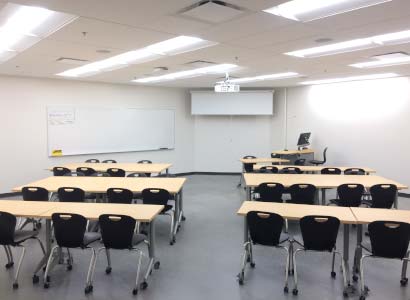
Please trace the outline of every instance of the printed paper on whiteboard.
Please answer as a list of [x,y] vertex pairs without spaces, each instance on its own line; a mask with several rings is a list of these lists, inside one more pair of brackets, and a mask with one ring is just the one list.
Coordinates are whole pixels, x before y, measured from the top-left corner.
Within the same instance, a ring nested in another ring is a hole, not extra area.
[[48,121],[50,125],[65,125],[74,124],[75,120],[75,108],[57,108],[53,107],[48,109]]

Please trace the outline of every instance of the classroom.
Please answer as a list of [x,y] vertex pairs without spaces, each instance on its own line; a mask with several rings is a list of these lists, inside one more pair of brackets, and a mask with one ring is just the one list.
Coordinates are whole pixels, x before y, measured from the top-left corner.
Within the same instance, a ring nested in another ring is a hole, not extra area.
[[0,299],[68,299],[209,300],[309,299],[406,300],[410,298],[407,267],[410,256],[410,135],[410,0],[135,0],[0,0],[0,155],[3,172],[0,176]]

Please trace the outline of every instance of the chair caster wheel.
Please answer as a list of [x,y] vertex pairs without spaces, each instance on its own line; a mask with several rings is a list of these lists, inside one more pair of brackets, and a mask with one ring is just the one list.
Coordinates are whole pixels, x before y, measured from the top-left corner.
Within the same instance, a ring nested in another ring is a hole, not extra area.
[[154,263],[154,269],[159,269],[160,267],[160,262],[158,261]]
[[242,272],[237,275],[238,279],[238,281],[239,285],[243,285],[244,283],[244,272]]
[[293,289],[292,294],[294,295],[298,295],[298,289],[294,288],[296,289]]
[[357,275],[353,275],[352,278],[353,281],[356,282],[358,281],[358,276]]
[[148,283],[145,281],[141,283],[140,288],[144,290],[148,287]]
[[5,266],[6,269],[9,269],[13,267],[14,266],[14,262],[9,262],[11,263],[7,263]]
[[13,289],[18,289],[19,286],[18,283],[13,283]]
[[402,286],[406,286],[408,283],[408,278],[404,278],[400,280],[401,287]]
[[251,260],[249,255],[247,258],[247,262],[250,262]]
[[71,271],[73,269],[72,265],[68,265],[67,267],[67,271]]
[[106,274],[110,274],[112,270],[112,268],[111,267],[107,267],[105,271]]
[[347,298],[348,297],[348,293],[345,291],[343,291],[343,297]]
[[254,262],[251,262],[250,265],[252,268],[256,268],[254,267],[256,266]]
[[39,281],[39,276],[37,275],[33,275],[32,280],[33,284],[37,284]]
[[286,285],[284,288],[284,293],[288,293],[289,291],[288,287]]
[[93,291],[93,287],[94,286],[90,285],[86,287],[84,291],[86,295],[87,294],[88,294],[92,292]]
[[182,221],[185,221],[186,219],[186,217],[184,216],[182,216]]
[[138,289],[136,288],[134,288],[132,292],[133,295],[137,295],[138,293]]
[[44,288],[47,289],[50,287],[49,283],[44,283]]
[[45,265],[42,269],[44,273],[46,271],[46,267]]
[[288,275],[292,275],[293,277],[294,273],[294,270],[289,270],[288,273]]
[[336,277],[336,272],[332,271],[331,273],[331,277],[334,278]]
[[363,295],[361,295],[359,299],[360,300],[365,300],[366,297]]

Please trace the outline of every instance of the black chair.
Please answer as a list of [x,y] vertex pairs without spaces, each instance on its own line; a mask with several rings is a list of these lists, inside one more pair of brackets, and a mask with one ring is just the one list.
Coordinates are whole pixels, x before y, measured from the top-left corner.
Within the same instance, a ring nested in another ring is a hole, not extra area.
[[286,190],[290,193],[291,199],[287,201],[287,203],[312,205],[315,203],[315,199],[316,193],[317,190],[315,186],[311,184],[293,184]]
[[[139,280],[139,276],[141,265],[141,260],[144,253],[138,248],[136,246],[143,242],[150,246],[145,235],[134,233],[136,224],[135,219],[124,215],[120,215],[104,214],[99,217],[99,224],[100,222],[102,240],[104,247],[99,248],[96,255],[96,258],[92,267],[90,286],[89,292],[93,291],[93,277],[97,258],[100,252],[104,250],[106,251],[108,265],[106,269],[106,274],[110,274],[112,270],[110,256],[110,250],[126,250],[138,252],[139,256],[138,255],[137,273],[134,287],[132,291],[133,295],[138,294]],[[141,287],[143,288],[147,287],[142,284]]]
[[366,173],[364,169],[360,168],[347,168],[349,169],[345,169],[344,174],[345,175],[366,175]]
[[[254,171],[254,163],[244,163],[244,169],[246,173],[250,173]],[[250,155],[246,155],[248,156],[244,156],[243,159],[254,159],[257,157]]]
[[284,220],[280,215],[272,213],[257,211],[251,211],[246,214],[246,219],[248,227],[248,239],[244,244],[244,253],[242,257],[242,263],[240,272],[238,275],[238,280],[240,285],[244,284],[245,267],[248,261],[250,262],[250,266],[254,269],[255,265],[253,257],[252,244],[257,245],[268,246],[283,249],[286,251],[285,280],[284,292],[288,293],[288,283],[290,252],[288,248],[283,245],[285,242],[289,241],[288,235],[282,234],[282,231]]
[[97,159],[89,159],[84,162],[88,163],[97,163],[101,162]]
[[295,159],[294,165],[303,166],[305,165],[306,161],[306,159],[297,159],[296,161]]
[[[152,161],[151,160],[147,160],[145,159],[146,160],[141,160],[136,163],[145,164],[152,164]],[[145,173],[147,177],[150,177],[151,175],[151,173]]]
[[[17,220],[15,216],[9,213],[5,212],[0,212],[0,243],[5,249],[8,261],[6,265],[7,269],[11,268],[14,264],[12,253],[10,247],[18,247],[22,248],[21,255],[18,264],[17,269],[14,276],[13,285],[13,289],[17,289],[19,285],[18,280],[19,273],[25,254],[25,247],[21,244],[30,239],[36,239],[39,243],[43,253],[43,255],[46,255],[44,247],[41,241],[37,236],[39,231],[15,230],[16,226]],[[38,276],[34,274],[33,279],[33,283],[38,282]]]
[[279,172],[279,173],[284,174],[301,174],[303,173],[300,168],[296,167],[286,167],[282,168]]
[[337,218],[329,216],[318,216],[314,215],[312,216],[306,216],[300,219],[300,227],[302,235],[303,244],[295,240],[292,243],[291,249],[293,250],[293,243],[299,244],[303,248],[296,249],[293,253],[293,260],[294,280],[295,286],[293,290],[294,295],[298,295],[298,289],[297,285],[298,281],[297,277],[296,258],[296,254],[301,251],[327,252],[332,253],[332,266],[331,277],[336,278],[336,272],[334,271],[335,257],[336,253],[340,256],[343,275],[344,288],[343,295],[347,298],[347,282],[345,266],[342,254],[336,251],[336,243],[340,222]]
[[275,166],[264,166],[259,169],[259,173],[278,173],[278,168]]
[[254,191],[254,200],[258,201],[267,202],[275,202],[282,203],[283,201],[282,196],[284,192],[285,189],[283,185],[279,183],[271,182],[265,182],[256,187]]
[[60,202],[84,202],[85,200],[85,193],[82,189],[74,187],[62,187],[57,190],[58,195],[58,198]]
[[107,194],[108,202],[110,203],[114,203],[131,204],[133,199],[133,194],[130,190],[121,188],[109,188],[106,193]]
[[365,284],[363,267],[365,258],[371,257],[402,260],[403,262],[401,278],[400,282],[402,286],[407,285],[408,279],[406,276],[407,266],[409,259],[409,253],[408,249],[410,238],[410,224],[401,222],[387,221],[376,221],[369,224],[368,228],[370,239],[371,249],[366,245],[360,245],[360,247],[366,250],[369,254],[362,255],[360,259],[360,265],[361,293],[360,300],[364,300],[369,290]]
[[103,160],[102,163],[117,163],[117,161],[112,159],[106,159],[108,160]]
[[87,167],[78,167],[76,170],[76,171],[84,174],[84,176],[91,176],[95,173],[96,173],[95,169]]
[[393,184],[378,184],[370,187],[370,189],[371,201],[365,200],[362,201],[362,204],[372,208],[383,208],[388,209],[392,208],[397,196],[397,186]]
[[53,170],[53,175],[56,176],[63,176],[71,172],[70,169],[63,167],[54,167]]
[[364,186],[360,184],[350,183],[346,184],[343,184],[337,187],[337,193],[339,198],[330,200],[330,204],[335,204],[339,206],[346,207],[359,207],[362,202],[362,197],[364,190]]
[[[281,155],[277,154],[275,154],[271,153],[271,158],[276,158],[280,159],[281,157]],[[276,162],[272,162],[272,165],[277,165],[280,163]]]
[[341,169],[337,168],[326,167],[326,168],[321,169],[321,174],[332,175],[341,175],[342,173]]
[[[92,290],[91,279],[91,266],[93,265],[95,258],[95,251],[93,247],[88,246],[101,238],[100,234],[95,232],[86,232],[87,220],[82,216],[77,214],[63,213],[53,213],[52,218],[54,230],[54,235],[57,245],[52,248],[49,256],[44,274],[44,288],[49,288],[50,284],[49,271],[55,257],[60,256],[56,253],[61,252],[63,248],[72,249],[76,248],[83,249],[90,249],[92,253],[91,260],[87,275],[85,291],[87,293]],[[70,254],[69,256],[67,270],[72,270],[72,258]],[[60,249],[61,251],[55,251]]]
[[108,170],[107,168],[107,173],[110,174],[111,177],[125,177],[126,173],[123,169],[117,168],[109,168]]
[[326,163],[327,159],[326,155],[328,148],[327,146],[325,149],[324,147],[323,156],[323,160],[310,160],[309,163],[310,163],[317,166],[320,165],[322,165]]
[[168,215],[171,219],[170,232],[169,236],[170,240],[170,245],[173,245],[175,242],[175,238],[173,234],[174,228],[174,213],[173,206],[168,204],[168,202],[171,198],[170,194],[167,190],[163,189],[155,188],[147,188],[142,191],[141,195],[143,204],[164,205],[164,209],[159,213],[162,215]]
[[[41,187],[24,187],[22,188],[22,192],[23,200],[26,201],[49,201],[49,192],[48,190]],[[26,218],[26,219],[23,224],[19,226],[20,230],[24,228],[27,224],[32,223],[33,225],[33,230],[36,230],[42,227],[41,226],[40,220],[37,220],[33,218]]]

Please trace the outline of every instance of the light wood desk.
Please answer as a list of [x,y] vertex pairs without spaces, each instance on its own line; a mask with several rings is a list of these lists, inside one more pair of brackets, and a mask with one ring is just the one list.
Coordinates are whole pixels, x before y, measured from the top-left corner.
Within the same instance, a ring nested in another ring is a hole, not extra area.
[[[280,165],[275,166],[280,170],[286,167],[295,167],[300,168],[302,172],[315,173],[320,173],[322,169],[327,168],[336,168],[341,169],[342,172],[349,168],[360,168],[364,170],[367,174],[374,173],[377,171],[375,170],[370,168],[364,167],[347,167],[333,166],[329,166],[323,165],[319,166],[303,165],[305,166],[293,165],[285,165],[287,166]],[[254,170],[259,170],[264,166],[269,164],[259,164],[261,165],[256,165],[254,166]]]
[[347,278],[350,278],[349,273],[349,224],[356,224],[356,219],[349,207],[345,207],[329,206],[307,205],[280,203],[249,201],[244,201],[243,203],[237,212],[237,214],[244,217],[244,242],[248,241],[248,227],[245,215],[250,211],[258,211],[274,213],[281,215],[283,218],[291,220],[299,220],[305,216],[310,215],[320,215],[337,217],[343,225],[344,230],[343,257],[347,273]]
[[314,153],[314,150],[312,149],[303,149],[301,150],[282,150],[272,151],[272,154],[276,154],[281,156],[292,155],[312,154]]
[[[85,167],[92,168],[97,171],[104,172],[110,168],[118,168],[123,170],[128,173],[157,173],[159,174],[164,171],[167,173],[172,164],[152,163],[153,164],[133,163],[70,163],[61,165],[61,166],[69,169],[74,172],[78,167]],[[54,168],[49,168],[48,170],[52,171]]]

